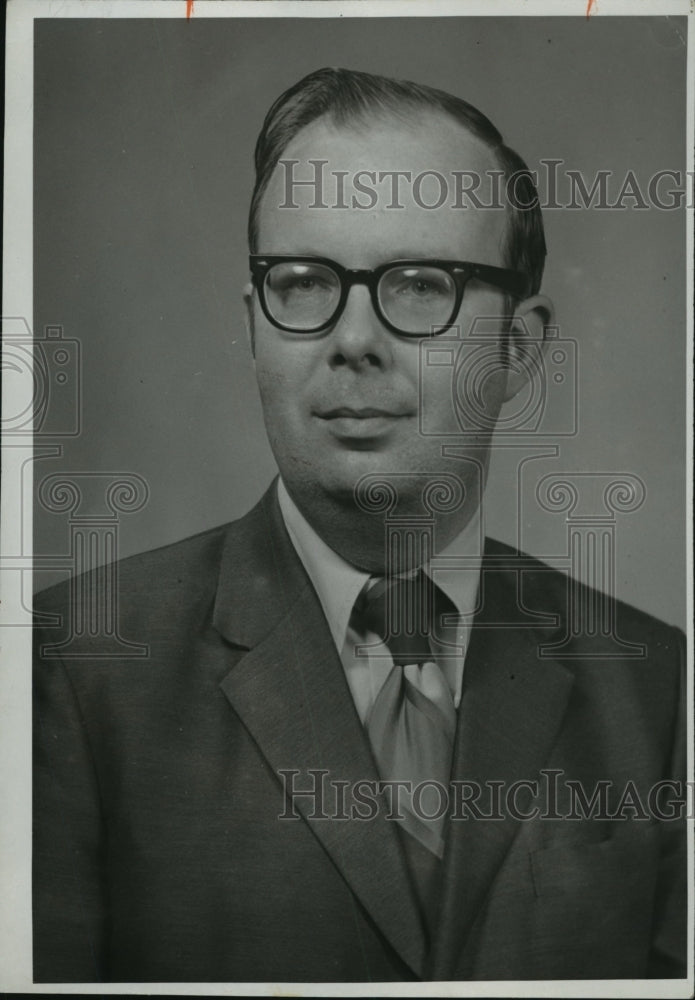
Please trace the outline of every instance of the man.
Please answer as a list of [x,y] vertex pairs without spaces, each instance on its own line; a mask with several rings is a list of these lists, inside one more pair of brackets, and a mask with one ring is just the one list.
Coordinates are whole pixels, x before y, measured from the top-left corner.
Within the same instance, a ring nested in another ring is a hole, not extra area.
[[[467,103],[428,88],[341,70],[322,70],[299,82],[271,107],[258,142],[249,231],[252,281],[244,294],[264,418],[281,477],[243,520],[119,564],[120,621],[129,636],[149,645],[147,661],[84,656],[61,660],[59,628],[37,635],[34,852],[35,977],[37,981],[331,981],[676,977],[685,975],[685,841],[678,809],[683,766],[680,633],[622,604],[616,607],[617,633],[645,652],[642,657],[616,656],[612,635],[575,636],[556,658],[546,653],[566,633],[570,603],[592,599],[586,588],[497,542],[481,545],[483,492],[496,420],[504,403],[524,391],[553,316],[551,302],[539,293],[546,245],[530,179],[489,121]],[[500,176],[519,181],[503,210],[451,209],[425,179]],[[480,389],[452,406],[452,381],[481,361],[472,331],[485,319]],[[459,337],[456,368],[423,369],[423,346]],[[60,586],[40,597],[38,609],[69,622],[69,592]],[[88,579],[73,594],[89,595]]]

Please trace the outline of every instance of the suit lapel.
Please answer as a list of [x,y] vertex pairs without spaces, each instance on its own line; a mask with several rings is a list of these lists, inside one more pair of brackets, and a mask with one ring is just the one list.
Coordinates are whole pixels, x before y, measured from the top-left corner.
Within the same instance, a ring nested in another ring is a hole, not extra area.
[[[365,811],[353,798],[354,783],[363,780],[377,781],[377,772],[344,675],[343,669],[319,602],[283,526],[273,487],[254,511],[231,529],[222,561],[213,624],[228,642],[251,648],[224,678],[221,687],[273,771],[296,770],[296,787],[305,788],[311,784],[310,770],[327,770],[326,780],[346,781],[345,810],[349,817],[353,806]],[[358,818],[330,821],[312,816],[316,800],[299,794],[294,804],[356,896],[397,952],[418,976],[423,972],[424,934],[394,822],[386,821],[381,803],[377,817],[367,822]],[[330,815],[335,806],[329,793],[322,810]]]
[[[559,731],[572,683],[572,674],[557,662],[538,658],[538,633],[529,628],[494,627],[494,622],[513,622],[517,589],[512,575],[483,564],[486,599],[473,628],[464,671],[464,687],[458,722],[452,773],[453,780],[480,783],[504,781],[503,795],[513,782],[538,780]],[[444,886],[432,961],[432,979],[454,979],[458,961],[475,918],[519,828],[519,821],[507,816],[503,821],[466,819],[451,820],[444,861]],[[486,811],[484,793],[480,800],[481,810]],[[519,808],[524,809],[522,793],[518,795]]]
[[[351,792],[359,780],[377,781],[376,768],[317,596],[287,535],[272,486],[258,506],[230,528],[221,562],[213,625],[226,641],[249,650],[224,677],[221,688],[273,771],[296,770],[297,788],[310,784],[309,770],[325,770],[329,779],[349,782],[344,808],[359,807]],[[395,825],[385,819],[382,804],[375,819],[330,821],[312,816],[314,799],[297,795],[295,807],[382,933],[414,973],[440,980],[453,978],[468,934],[519,827],[518,821],[452,821],[447,840],[442,898],[429,969],[425,969],[425,937]],[[556,739],[572,684],[572,675],[558,663],[538,657],[538,633],[528,628],[495,627],[493,623],[515,621],[516,583],[508,571],[493,569],[489,561],[482,564],[487,598],[473,628],[464,674],[464,692],[459,715],[452,773],[453,780],[472,782],[536,780]],[[222,661],[228,651],[217,642],[209,653]],[[322,807],[329,813],[333,807],[330,794]]]

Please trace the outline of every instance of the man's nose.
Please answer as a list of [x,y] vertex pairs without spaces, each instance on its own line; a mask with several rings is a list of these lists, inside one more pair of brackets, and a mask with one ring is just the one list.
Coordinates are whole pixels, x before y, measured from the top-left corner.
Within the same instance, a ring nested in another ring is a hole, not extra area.
[[332,330],[329,340],[331,351],[329,361],[332,368],[347,366],[354,369],[383,368],[388,367],[392,354],[392,335],[382,324],[374,309],[368,288],[361,285],[353,285],[349,292],[344,310]]

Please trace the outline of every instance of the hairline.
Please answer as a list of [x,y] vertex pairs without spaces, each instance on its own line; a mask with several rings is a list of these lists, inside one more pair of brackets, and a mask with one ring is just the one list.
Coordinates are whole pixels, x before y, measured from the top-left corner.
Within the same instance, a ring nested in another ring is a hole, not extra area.
[[[393,96],[389,104],[365,106],[359,109],[351,108],[346,113],[334,108],[329,108],[297,129],[279,151],[272,170],[268,171],[252,202],[251,230],[255,240],[249,244],[251,252],[258,252],[257,243],[259,232],[260,211],[271,179],[287,150],[304,132],[321,123],[329,123],[338,131],[352,131],[358,134],[364,134],[379,121],[400,122],[407,127],[413,127],[415,116],[408,116],[404,113],[409,107],[421,117],[431,117],[433,113],[441,119],[450,121],[484,148],[491,152],[494,163],[506,179],[507,171],[500,155],[500,149],[504,144],[490,142],[444,107],[433,102],[401,96]],[[503,266],[509,266],[513,221],[511,206],[507,199],[504,207],[506,222],[501,248]]]

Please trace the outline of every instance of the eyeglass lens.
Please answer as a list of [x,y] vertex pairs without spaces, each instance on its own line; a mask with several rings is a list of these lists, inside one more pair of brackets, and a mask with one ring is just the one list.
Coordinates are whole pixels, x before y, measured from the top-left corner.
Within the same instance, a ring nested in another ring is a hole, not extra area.
[[[404,265],[391,268],[382,274],[377,287],[377,300],[384,317],[395,327],[405,333],[429,333],[434,326],[449,323],[456,301],[456,286],[450,275],[441,268],[423,265]],[[281,262],[273,265],[266,274],[264,289],[267,308],[273,318],[283,326],[298,331],[316,329],[328,323],[333,317],[341,298],[341,281],[339,275],[327,265],[313,262]]]

